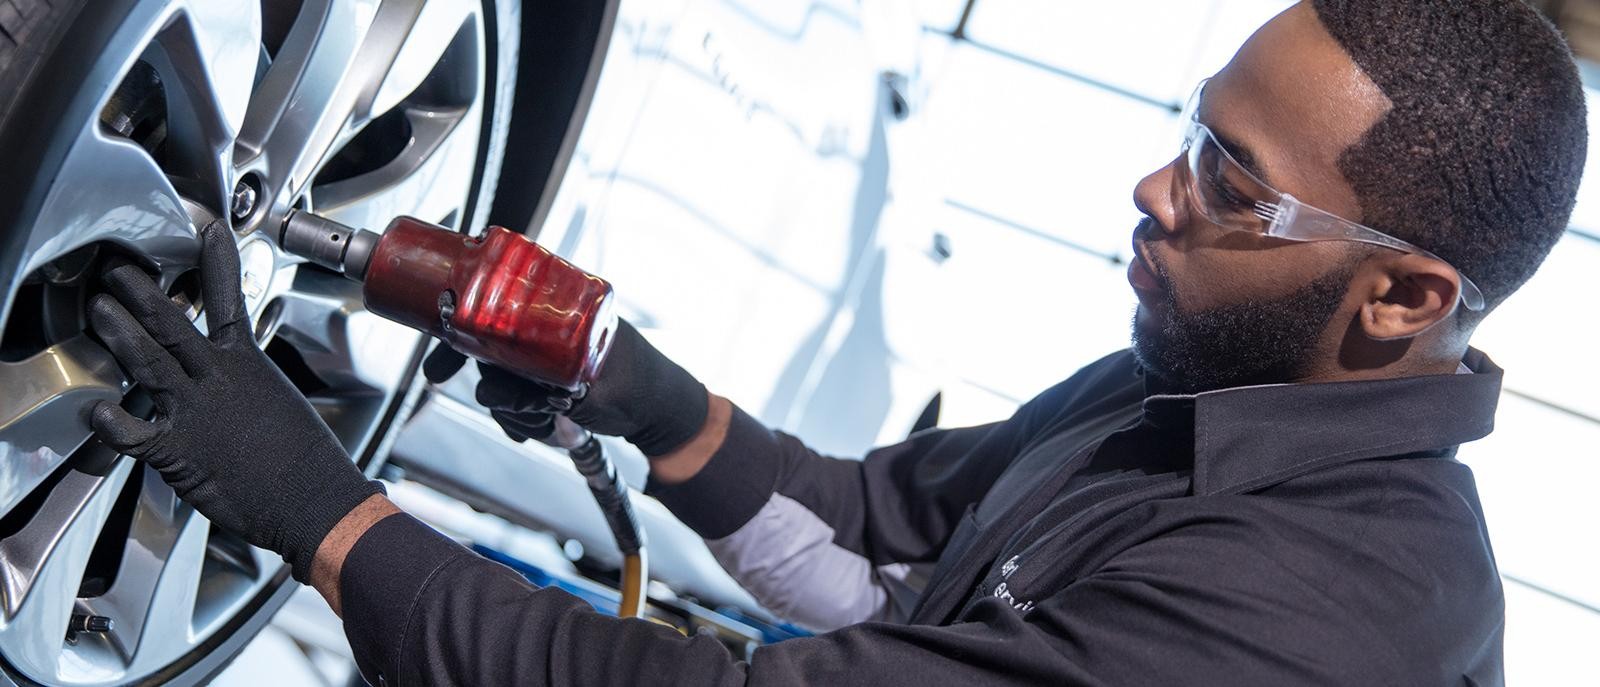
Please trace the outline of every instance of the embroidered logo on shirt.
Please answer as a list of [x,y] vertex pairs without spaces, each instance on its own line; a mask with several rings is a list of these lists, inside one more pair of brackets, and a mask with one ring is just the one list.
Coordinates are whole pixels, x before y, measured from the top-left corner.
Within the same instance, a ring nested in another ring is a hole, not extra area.
[[[1014,608],[1018,613],[1025,614],[1033,609],[1036,604],[1031,600],[1018,600],[1009,589],[1009,582],[1002,581],[994,588],[992,596],[1003,600]],[[1002,580],[1007,580],[1020,568],[1020,556],[1014,556],[1004,562],[1001,568],[1001,574]]]
[[1005,579],[1009,578],[1019,567],[1019,556],[1013,556],[1002,565],[1002,578]]

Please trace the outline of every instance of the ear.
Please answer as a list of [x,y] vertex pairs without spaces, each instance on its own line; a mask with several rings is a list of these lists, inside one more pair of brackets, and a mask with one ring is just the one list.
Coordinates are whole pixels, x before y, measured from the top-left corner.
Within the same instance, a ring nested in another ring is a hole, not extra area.
[[1452,316],[1459,301],[1460,286],[1458,273],[1445,263],[1418,255],[1403,254],[1377,265],[1377,269],[1367,274],[1362,280],[1367,286],[1365,299],[1359,311],[1359,326],[1365,335],[1376,340],[1395,340],[1415,337]]

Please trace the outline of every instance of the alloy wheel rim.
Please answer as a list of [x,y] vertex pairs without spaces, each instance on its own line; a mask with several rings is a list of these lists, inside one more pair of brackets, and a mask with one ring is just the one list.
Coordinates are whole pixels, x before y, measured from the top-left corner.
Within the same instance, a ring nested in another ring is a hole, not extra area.
[[[379,229],[394,215],[409,214],[431,221],[457,222],[474,182],[484,99],[484,19],[476,0],[302,0],[279,36],[264,36],[263,3],[281,19],[283,3],[276,0],[152,0],[137,3],[118,28],[81,92],[83,121],[63,123],[72,143],[32,223],[21,255],[0,256],[4,339],[40,337],[32,346],[9,347],[0,368],[0,565],[0,656],[21,678],[51,684],[106,684],[142,681],[194,655],[285,576],[280,559],[210,527],[151,472],[91,441],[81,410],[94,400],[121,400],[131,389],[109,354],[81,329],[81,313],[58,313],[80,303],[91,277],[70,273],[101,253],[123,253],[153,267],[179,294],[197,256],[196,227],[219,217],[231,222],[239,244],[246,300],[269,351],[313,403],[353,455],[363,455],[406,382],[420,336],[374,317],[362,307],[358,286],[282,253],[270,231],[292,207],[308,208],[349,224]],[[66,637],[74,615],[110,617],[112,630]],[[256,197],[239,213],[234,191],[246,188]]]

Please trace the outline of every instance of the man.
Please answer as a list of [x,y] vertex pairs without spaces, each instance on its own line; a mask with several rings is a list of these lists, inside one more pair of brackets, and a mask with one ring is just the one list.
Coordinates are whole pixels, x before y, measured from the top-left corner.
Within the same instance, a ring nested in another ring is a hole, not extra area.
[[[1503,597],[1470,470],[1453,459],[1456,446],[1490,432],[1501,372],[1466,344],[1476,324],[1530,277],[1566,227],[1583,164],[1586,135],[1582,89],[1569,52],[1552,27],[1518,0],[1318,0],[1295,6],[1266,25],[1197,93],[1181,156],[1140,182],[1131,281],[1139,297],[1132,351],[1109,355],[1031,401],[1004,423],[925,433],[854,462],[824,458],[761,425],[701,385],[624,325],[602,377],[569,416],[597,432],[625,436],[652,457],[650,491],[704,537],[721,562],[770,609],[830,632],[761,648],[741,663],[714,640],[600,615],[561,591],[536,589],[404,515],[352,467],[331,434],[256,348],[239,296],[232,237],[216,225],[203,232],[209,337],[201,337],[137,268],[113,268],[91,310],[96,331],[157,401],[156,420],[140,421],[110,403],[95,407],[93,423],[102,440],[151,464],[211,521],[281,554],[341,613],[364,676],[388,684],[894,684],[1501,684]],[[545,390],[489,367],[478,395],[513,438],[547,437],[551,419]]]

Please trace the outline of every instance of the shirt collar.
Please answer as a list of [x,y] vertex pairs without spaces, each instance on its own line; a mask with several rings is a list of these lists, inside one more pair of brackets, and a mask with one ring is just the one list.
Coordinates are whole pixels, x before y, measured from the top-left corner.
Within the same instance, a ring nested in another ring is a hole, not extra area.
[[1462,363],[1471,372],[1367,381],[1255,386],[1220,390],[1191,395],[1153,393],[1144,400],[1144,424],[1168,428],[1192,422],[1194,437],[1194,494],[1201,495],[1244,492],[1269,486],[1326,466],[1364,459],[1446,449],[1484,437],[1492,431],[1503,372],[1482,352],[1470,348]]

